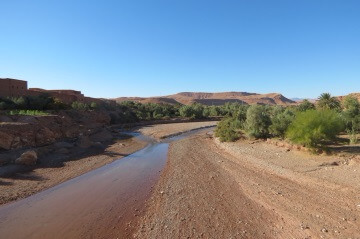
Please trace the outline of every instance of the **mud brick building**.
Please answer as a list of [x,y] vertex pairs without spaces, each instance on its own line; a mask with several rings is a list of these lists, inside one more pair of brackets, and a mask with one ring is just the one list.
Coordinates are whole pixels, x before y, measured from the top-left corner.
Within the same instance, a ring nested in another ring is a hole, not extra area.
[[27,86],[27,81],[13,79],[7,78],[0,78],[0,97],[17,97],[26,95],[28,89]]
[[43,94],[47,94],[53,97],[58,99],[63,102],[69,104],[75,101],[86,102],[84,103],[98,102],[102,100],[94,98],[86,97],[80,91],[70,90],[47,90],[39,88],[28,88],[27,81],[20,80],[8,78],[0,78],[0,98],[14,97],[27,96],[35,96]]

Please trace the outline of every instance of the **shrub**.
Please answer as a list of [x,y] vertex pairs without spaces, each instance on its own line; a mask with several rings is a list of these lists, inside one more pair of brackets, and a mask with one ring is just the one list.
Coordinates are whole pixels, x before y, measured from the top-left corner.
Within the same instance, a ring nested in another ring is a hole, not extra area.
[[95,102],[91,102],[90,107],[92,109],[98,109],[98,104]]
[[269,114],[268,109],[266,106],[260,105],[253,105],[248,108],[246,115],[245,128],[245,129],[247,133],[250,137],[259,138],[264,138],[268,136],[269,132],[269,127],[271,124],[271,122]]
[[303,112],[311,109],[315,109],[315,105],[306,99],[304,100],[303,100],[297,108],[298,110]]
[[9,113],[9,115],[23,115],[38,116],[42,116],[49,115],[49,113],[43,111],[35,110],[11,110]]
[[89,110],[90,108],[90,106],[88,104],[77,101],[76,101],[72,103],[71,106],[73,109],[78,110]]
[[197,119],[205,118],[204,117],[203,113],[204,109],[204,106],[200,104],[196,103],[195,104],[182,106],[179,110],[180,116],[188,118]]
[[271,118],[271,125],[269,128],[269,132],[274,136],[284,138],[286,131],[294,119],[295,115],[290,109],[282,109],[278,111],[274,113],[274,114]]
[[239,134],[238,130],[240,125],[240,121],[238,119],[228,117],[230,118],[225,118],[223,119],[219,122],[215,131],[215,136],[219,138],[221,142],[232,142],[238,139],[239,138]]
[[289,139],[296,143],[302,144],[306,146],[315,148],[324,146],[327,141],[332,140],[343,130],[343,122],[340,117],[338,113],[332,110],[309,110],[305,112],[299,112],[290,126],[286,134]]

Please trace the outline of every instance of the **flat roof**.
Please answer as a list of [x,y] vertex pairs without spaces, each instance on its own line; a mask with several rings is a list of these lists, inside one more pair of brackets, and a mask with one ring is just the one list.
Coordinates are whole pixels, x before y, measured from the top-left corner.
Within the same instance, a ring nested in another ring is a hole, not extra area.
[[26,82],[28,81],[16,79],[10,78],[0,78],[0,80],[6,80],[19,81]]

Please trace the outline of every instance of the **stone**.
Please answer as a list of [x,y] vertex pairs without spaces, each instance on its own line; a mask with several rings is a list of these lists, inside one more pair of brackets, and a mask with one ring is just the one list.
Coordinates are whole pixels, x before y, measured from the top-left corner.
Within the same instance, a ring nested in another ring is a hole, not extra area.
[[38,158],[37,153],[33,150],[29,150],[25,152],[24,152],[20,157],[15,160],[16,165],[17,164],[21,164],[29,166],[35,165],[36,163]]
[[37,132],[35,138],[37,147],[38,146],[44,145],[55,142],[55,136],[53,132],[48,128],[42,128]]
[[8,150],[11,149],[13,140],[14,140],[14,135],[6,134],[8,133],[2,132],[0,130],[0,148]]

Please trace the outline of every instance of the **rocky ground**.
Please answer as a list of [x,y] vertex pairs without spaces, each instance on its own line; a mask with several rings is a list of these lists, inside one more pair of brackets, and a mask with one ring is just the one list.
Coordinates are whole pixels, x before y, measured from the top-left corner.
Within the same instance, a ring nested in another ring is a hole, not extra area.
[[135,234],[135,238],[354,238],[360,238],[360,175],[360,163],[358,157],[318,156],[312,155],[307,152],[292,151],[263,142],[241,141],[234,143],[220,143],[207,134],[202,134],[171,143],[168,162],[149,202],[145,213],[140,220],[139,230]]

